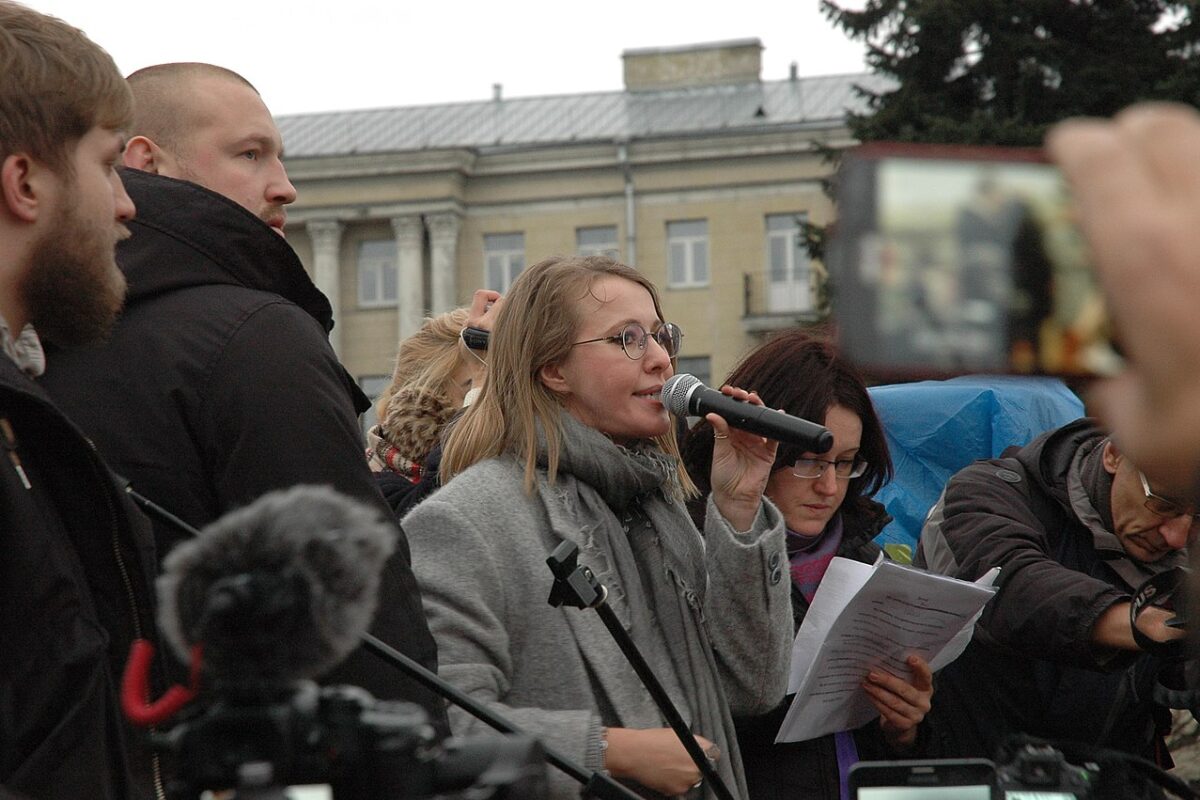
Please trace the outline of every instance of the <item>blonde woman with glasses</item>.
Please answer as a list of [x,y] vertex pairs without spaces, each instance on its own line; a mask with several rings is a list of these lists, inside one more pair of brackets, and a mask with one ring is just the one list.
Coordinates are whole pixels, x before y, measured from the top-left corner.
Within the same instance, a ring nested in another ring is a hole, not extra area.
[[[680,329],[664,320],[656,290],[640,272],[605,257],[549,258],[525,270],[514,283],[493,329],[486,386],[448,436],[441,466],[444,487],[403,519],[444,677],[583,764],[662,795],[708,796],[711,792],[595,613],[546,604],[552,578],[544,559],[563,540],[579,545],[579,558],[609,590],[608,600],[736,798],[747,797],[731,715],[761,713],[777,705],[784,694],[792,629],[787,583],[777,577],[784,549],[782,517],[762,495],[775,455],[775,444],[710,419],[721,437],[714,459],[704,532],[694,527],[682,502],[696,490],[679,462],[672,418],[659,399],[682,340]],[[580,789],[563,775],[551,774],[552,796],[575,799]],[[461,734],[473,726],[470,718],[451,712],[452,729]],[[725,386],[725,394],[757,404],[758,396]]]

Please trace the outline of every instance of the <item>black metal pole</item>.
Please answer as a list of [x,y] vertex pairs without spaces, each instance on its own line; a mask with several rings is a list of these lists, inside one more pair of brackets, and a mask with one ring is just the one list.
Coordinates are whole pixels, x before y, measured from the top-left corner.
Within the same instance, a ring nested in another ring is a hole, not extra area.
[[[447,700],[461,707],[490,726],[503,733],[529,734],[426,669],[421,665],[388,645],[369,633],[364,633],[362,637],[363,647],[372,653],[401,670]],[[611,800],[644,800],[642,797],[602,772],[589,770],[579,765],[544,742],[540,739],[547,761],[563,772],[576,780],[595,796]]]
[[562,542],[546,560],[556,578],[549,601],[554,606],[568,604],[580,608],[593,608],[635,671],[670,726],[716,795],[722,800],[735,800],[721,777],[698,743],[675,706],[628,633],[607,602],[608,592],[588,567],[577,564],[578,547],[572,542]]

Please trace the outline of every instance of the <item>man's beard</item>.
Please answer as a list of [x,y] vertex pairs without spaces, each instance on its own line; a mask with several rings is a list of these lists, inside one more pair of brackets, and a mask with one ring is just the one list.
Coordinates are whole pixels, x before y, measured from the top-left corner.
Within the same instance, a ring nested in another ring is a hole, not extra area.
[[48,231],[32,248],[30,266],[22,287],[29,318],[40,338],[60,346],[74,346],[99,340],[107,337],[122,307],[126,289],[125,278],[115,264],[115,236],[111,229],[98,227],[81,218],[70,204],[64,206]]

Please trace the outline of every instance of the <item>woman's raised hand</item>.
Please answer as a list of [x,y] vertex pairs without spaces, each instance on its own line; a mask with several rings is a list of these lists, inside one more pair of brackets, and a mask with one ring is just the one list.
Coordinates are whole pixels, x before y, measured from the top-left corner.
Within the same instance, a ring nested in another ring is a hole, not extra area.
[[[720,416],[710,413],[704,418],[712,425],[715,437],[710,478],[714,503],[721,514],[736,531],[749,531],[757,514],[776,454],[777,442],[731,427]],[[725,385],[720,390],[727,396],[761,406],[762,402],[756,393]]]

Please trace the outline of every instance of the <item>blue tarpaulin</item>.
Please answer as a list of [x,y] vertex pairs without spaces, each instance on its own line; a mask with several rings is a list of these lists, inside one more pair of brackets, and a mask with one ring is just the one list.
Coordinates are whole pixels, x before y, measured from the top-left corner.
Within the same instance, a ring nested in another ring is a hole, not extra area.
[[926,515],[953,474],[976,459],[998,457],[1008,446],[1025,444],[1040,434],[1083,416],[1083,403],[1058,379],[1008,376],[966,376],[945,380],[870,387],[871,396],[883,425],[896,471],[895,478],[875,495],[894,518],[876,540],[882,544],[915,545]]

